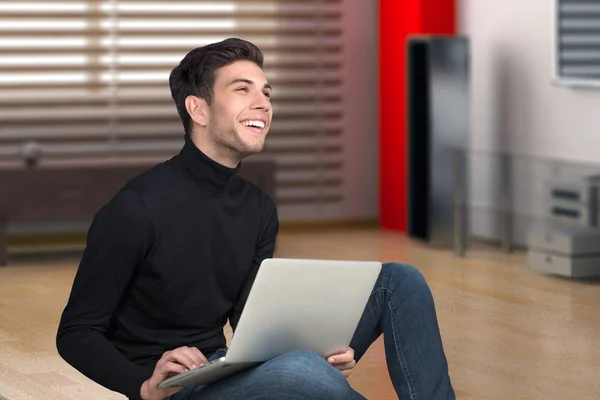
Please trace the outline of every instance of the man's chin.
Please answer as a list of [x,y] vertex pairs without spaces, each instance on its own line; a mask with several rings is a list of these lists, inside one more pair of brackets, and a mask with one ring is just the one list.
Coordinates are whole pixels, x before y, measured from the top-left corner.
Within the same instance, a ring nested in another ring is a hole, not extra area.
[[264,149],[266,140],[265,141],[265,137],[262,137],[254,135],[246,135],[245,132],[238,132],[237,139],[236,143],[230,143],[233,145],[231,148],[236,150],[242,157],[246,157],[255,154],[261,153]]
[[248,141],[245,143],[245,147],[247,148],[249,152],[253,153],[253,154],[262,152],[265,146],[265,140],[257,139],[259,140],[254,140]]
[[255,154],[257,154],[261,153],[264,149],[264,143],[248,143],[241,149],[240,153],[245,157]]
[[261,146],[255,146],[249,149],[248,153],[249,155],[262,153],[262,152],[264,149],[264,145],[259,145]]

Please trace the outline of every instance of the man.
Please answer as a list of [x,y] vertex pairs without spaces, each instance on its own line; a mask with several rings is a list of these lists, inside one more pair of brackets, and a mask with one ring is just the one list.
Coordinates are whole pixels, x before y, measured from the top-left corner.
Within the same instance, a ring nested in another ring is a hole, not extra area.
[[235,329],[261,261],[273,255],[279,225],[275,204],[265,193],[236,174],[243,158],[261,151],[272,121],[271,88],[262,71],[263,57],[259,49],[247,41],[230,39],[192,50],[170,74],[171,92],[185,130],[185,144],[179,154],[131,180],[97,213],[88,233],[88,242],[57,332],[57,347],[61,356],[80,372],[101,385],[132,398],[148,400],[281,399],[363,399],[347,382],[346,377],[374,340],[383,334],[389,373],[398,395],[405,399],[454,399],[430,290],[418,270],[403,264],[385,264],[348,350],[327,360],[308,351],[292,352],[209,386],[179,390],[157,388],[163,379],[196,367],[222,354],[226,345],[223,329],[227,321]]

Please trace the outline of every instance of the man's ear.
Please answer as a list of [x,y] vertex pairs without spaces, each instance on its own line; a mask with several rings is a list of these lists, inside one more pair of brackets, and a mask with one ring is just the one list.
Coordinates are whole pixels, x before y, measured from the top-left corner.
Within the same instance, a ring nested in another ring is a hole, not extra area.
[[191,95],[186,97],[185,104],[187,111],[191,118],[194,123],[204,127],[208,126],[209,119],[208,104],[204,99]]

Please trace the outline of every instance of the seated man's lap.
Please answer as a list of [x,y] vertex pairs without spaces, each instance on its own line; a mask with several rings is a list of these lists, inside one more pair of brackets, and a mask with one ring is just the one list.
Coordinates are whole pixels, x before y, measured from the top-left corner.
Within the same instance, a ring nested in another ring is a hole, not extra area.
[[351,388],[345,377],[322,357],[315,353],[307,351],[295,351],[277,357],[247,371],[245,371],[212,385],[194,388],[186,388],[171,397],[171,400],[206,400],[227,399],[231,400],[244,399],[248,400],[259,399],[312,399],[316,400],[355,399],[364,399]]

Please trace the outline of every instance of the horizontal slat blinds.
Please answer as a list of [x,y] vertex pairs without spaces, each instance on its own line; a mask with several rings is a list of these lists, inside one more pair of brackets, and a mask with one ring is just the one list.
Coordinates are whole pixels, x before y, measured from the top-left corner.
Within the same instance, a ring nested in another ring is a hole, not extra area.
[[168,77],[171,70],[191,48],[233,36],[251,40],[265,52],[265,71],[273,89],[274,120],[265,152],[256,158],[275,159],[277,166],[277,201],[281,204],[316,204],[340,201],[343,134],[341,80],[342,56],[341,0],[166,1],[112,0],[80,1],[0,1],[0,162],[19,162],[24,146],[32,141],[40,147],[43,155],[41,164],[62,161],[89,163],[103,160],[118,162],[144,158],[159,161],[177,152],[182,144],[183,129],[170,96]]
[[600,0],[558,0],[558,24],[557,28],[558,38],[557,44],[558,50],[558,77],[579,80],[600,80]]

